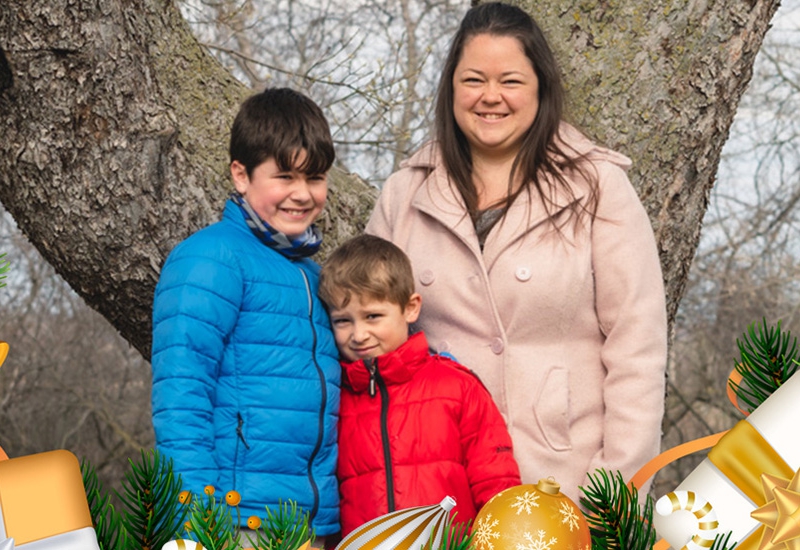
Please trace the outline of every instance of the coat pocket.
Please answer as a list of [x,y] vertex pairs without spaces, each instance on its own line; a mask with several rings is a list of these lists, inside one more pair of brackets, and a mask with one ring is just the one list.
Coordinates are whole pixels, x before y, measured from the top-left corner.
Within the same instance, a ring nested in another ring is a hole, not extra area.
[[570,433],[569,370],[563,367],[555,366],[548,371],[534,403],[534,416],[541,432],[546,442],[554,451],[567,451],[572,449]]

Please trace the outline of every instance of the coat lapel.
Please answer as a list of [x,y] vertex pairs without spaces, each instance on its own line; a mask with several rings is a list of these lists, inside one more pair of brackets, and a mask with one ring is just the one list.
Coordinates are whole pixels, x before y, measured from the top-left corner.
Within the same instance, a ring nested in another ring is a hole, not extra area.
[[[487,271],[491,270],[494,263],[500,255],[517,241],[523,238],[543,224],[549,224],[549,215],[543,202],[533,189],[531,194],[525,192],[521,193],[509,209],[504,219],[499,221],[492,229],[487,237],[484,248],[483,256]],[[551,214],[557,216],[564,210],[576,202],[580,201],[584,195],[583,191],[570,180],[568,180],[574,194],[574,198],[559,187],[549,186],[552,200]],[[546,232],[554,229],[546,227]]]
[[429,144],[412,158],[413,166],[419,168],[426,168],[430,171],[425,181],[417,190],[412,200],[412,207],[433,218],[445,227],[464,243],[471,251],[480,256],[480,251],[475,230],[462,198],[449,183],[447,174],[439,158],[438,151],[434,144]]

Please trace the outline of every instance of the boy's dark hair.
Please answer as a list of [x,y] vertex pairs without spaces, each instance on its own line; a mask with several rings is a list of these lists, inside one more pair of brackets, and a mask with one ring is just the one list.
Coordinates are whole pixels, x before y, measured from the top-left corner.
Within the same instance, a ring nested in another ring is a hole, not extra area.
[[319,297],[329,308],[346,307],[353,295],[363,298],[391,302],[405,308],[414,292],[414,284],[413,273],[410,261],[404,252],[392,243],[374,235],[360,235],[347,241],[336,249],[328,258],[321,269],[319,287]]
[[329,170],[335,160],[335,153],[328,123],[319,106],[303,94],[287,88],[269,88],[250,97],[243,102],[234,120],[231,130],[229,150],[231,162],[238,161],[243,165],[250,177],[256,167],[271,157],[282,171],[292,169],[298,154],[303,148],[308,153],[300,170],[308,174],[324,174]]

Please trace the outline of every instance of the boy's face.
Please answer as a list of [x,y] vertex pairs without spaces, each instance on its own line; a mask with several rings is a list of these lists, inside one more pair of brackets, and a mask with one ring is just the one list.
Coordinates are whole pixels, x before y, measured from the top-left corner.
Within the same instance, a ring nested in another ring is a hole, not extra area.
[[231,173],[236,190],[242,194],[261,219],[275,229],[293,238],[301,236],[323,210],[327,194],[327,174],[306,174],[298,169],[305,159],[306,151],[302,149],[295,162],[295,167],[288,171],[282,171],[272,157],[257,166],[249,178],[245,166],[234,160],[231,165]]
[[379,300],[353,295],[347,305],[340,308],[329,308],[336,343],[342,357],[350,362],[366,358],[374,358],[395,350],[408,339],[408,325],[416,321],[419,315],[421,303],[421,296],[415,293],[411,297],[408,304],[404,307],[389,301]]

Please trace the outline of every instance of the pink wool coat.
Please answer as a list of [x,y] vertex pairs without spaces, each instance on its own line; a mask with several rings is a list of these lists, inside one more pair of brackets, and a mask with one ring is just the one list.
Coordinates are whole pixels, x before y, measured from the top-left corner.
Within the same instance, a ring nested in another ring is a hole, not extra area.
[[[560,237],[548,222],[540,199],[523,193],[487,237],[483,253],[460,195],[450,185],[435,144],[427,144],[386,181],[366,231],[394,242],[409,255],[423,306],[418,324],[435,350],[451,352],[459,362],[476,372],[490,390],[509,428],[523,483],[533,483],[552,475],[567,496],[578,502],[580,485],[587,486],[587,474],[598,468],[621,472],[626,480],[659,451],[664,402],[667,337],[664,287],[656,245],[649,220],[624,171],[631,165],[627,157],[592,144],[572,127],[563,125],[564,140],[578,152],[587,154],[600,183],[597,218],[570,225]],[[587,184],[578,174],[567,175],[577,200],[586,200]],[[553,196],[562,215],[569,199],[562,192]]]

